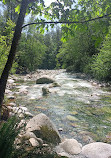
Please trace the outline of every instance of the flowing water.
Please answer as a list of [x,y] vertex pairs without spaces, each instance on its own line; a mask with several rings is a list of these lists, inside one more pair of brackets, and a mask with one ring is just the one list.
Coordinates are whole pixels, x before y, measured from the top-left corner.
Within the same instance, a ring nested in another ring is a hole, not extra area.
[[[77,139],[77,140],[83,144],[86,144],[93,141],[101,141],[111,143],[111,92],[104,88],[100,88],[97,84],[96,86],[92,85],[92,83],[84,79],[78,78],[76,74],[71,74],[64,72],[61,73],[55,76],[55,81],[61,86],[59,87],[55,87],[49,88],[51,86],[45,84],[41,85],[34,82],[24,82],[16,88],[26,87],[28,91],[27,95],[19,94],[17,97],[17,103],[21,105],[25,105],[29,110],[32,113],[36,115],[37,114],[41,112],[45,113],[54,123],[56,125],[57,129],[59,129],[62,136],[62,137],[73,138]],[[48,87],[50,92],[50,94],[46,96],[42,96],[42,87],[45,87],[43,86]]]

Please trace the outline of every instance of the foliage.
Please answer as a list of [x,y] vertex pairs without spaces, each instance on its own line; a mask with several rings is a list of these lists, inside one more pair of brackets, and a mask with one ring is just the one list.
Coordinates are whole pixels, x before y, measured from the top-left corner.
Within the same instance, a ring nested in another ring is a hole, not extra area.
[[110,24],[109,31],[109,32],[104,41],[101,50],[100,48],[100,53],[98,55],[94,56],[92,66],[91,66],[93,73],[94,77],[95,77],[100,80],[111,80],[111,26]]
[[64,42],[60,50],[60,52],[57,56],[58,60],[58,63],[61,63],[63,68],[68,68],[66,69],[70,71],[83,72],[85,68],[88,64],[90,61],[91,56],[96,53],[96,49],[95,48],[93,39],[91,37],[90,29],[88,29],[83,32],[79,32],[78,30],[73,30],[74,34],[75,35],[71,36],[65,41]]
[[9,119],[7,122],[3,123],[2,124],[0,127],[0,156],[4,158],[14,158],[15,154],[16,154],[15,151],[14,146],[14,142],[16,137],[20,131],[20,128],[18,128],[18,125],[20,121],[20,119],[19,119],[15,116],[14,116],[10,118]]
[[3,9],[4,7],[3,12],[4,17],[7,21],[7,19],[10,19],[14,22],[16,22],[18,17],[18,15],[15,11],[15,7],[18,5],[18,1],[10,0],[5,0],[3,4],[2,5]]
[[38,67],[40,68],[45,69],[54,69],[56,66],[56,55],[57,55],[61,45],[62,44],[61,39],[61,31],[59,27],[57,27],[56,30],[52,30],[44,35],[44,42],[46,46],[46,50],[44,56],[42,64]]
[[42,63],[42,59],[45,52],[46,48],[44,44],[42,35],[40,35],[40,34],[36,32],[37,33],[31,34],[27,34],[29,35],[22,34],[22,38],[21,38],[18,50],[17,59],[18,57],[18,70],[16,71],[21,71],[21,72],[25,71],[27,72],[31,72],[37,69],[40,64]]
[[[5,25],[4,30],[1,30],[0,35],[0,74],[1,74],[6,63],[8,56],[11,45],[11,43],[14,31],[13,30],[13,29],[15,25],[10,19],[8,20],[7,21]],[[15,71],[16,63],[13,65],[12,72],[14,72]]]

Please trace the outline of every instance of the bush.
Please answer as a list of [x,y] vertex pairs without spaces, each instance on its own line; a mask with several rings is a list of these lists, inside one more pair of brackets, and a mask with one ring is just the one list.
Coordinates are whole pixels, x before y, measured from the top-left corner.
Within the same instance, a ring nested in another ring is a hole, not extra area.
[[99,80],[103,80],[107,81],[111,80],[111,25],[109,28],[109,33],[107,37],[105,38],[102,48],[100,49],[100,53],[98,55],[94,56],[92,65],[91,67],[94,77],[98,79]]
[[20,128],[18,128],[18,125],[20,121],[21,120],[16,117],[16,116],[12,116],[14,117],[9,118],[7,122],[1,124],[0,131],[0,157],[3,158],[14,158],[16,154],[14,147],[14,142],[16,137],[20,131]]

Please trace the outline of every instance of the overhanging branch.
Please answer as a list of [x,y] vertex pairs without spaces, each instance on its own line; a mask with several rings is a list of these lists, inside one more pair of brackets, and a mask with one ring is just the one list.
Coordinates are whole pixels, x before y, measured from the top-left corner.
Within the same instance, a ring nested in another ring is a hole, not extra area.
[[38,24],[75,24],[73,23],[79,24],[88,23],[86,22],[94,21],[100,19],[105,18],[111,15],[111,13],[108,14],[104,15],[100,17],[93,18],[88,20],[80,21],[56,21],[54,22],[52,21],[47,22],[43,21],[45,22],[40,21],[42,22],[37,22],[29,23],[21,27],[23,28],[31,25]]

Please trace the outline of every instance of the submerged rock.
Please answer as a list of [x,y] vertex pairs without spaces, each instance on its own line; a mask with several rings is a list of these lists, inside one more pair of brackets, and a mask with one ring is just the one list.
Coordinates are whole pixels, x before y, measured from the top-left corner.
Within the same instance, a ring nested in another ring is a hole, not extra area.
[[49,87],[51,88],[56,87],[60,87],[60,84],[56,83],[58,82],[53,82],[51,86]]
[[106,143],[98,142],[94,142],[96,143],[92,143],[85,145],[82,149],[82,154],[87,157],[90,158],[110,158],[111,156],[111,145]]
[[26,130],[30,132],[32,132],[37,136],[35,137],[41,138],[44,142],[45,140],[45,143],[57,144],[61,142],[61,138],[56,128],[49,118],[45,115],[45,114],[41,113],[37,115],[31,119],[30,120],[27,124],[26,126]]
[[46,77],[42,77],[36,80],[36,84],[46,84],[53,83],[55,81],[53,79]]

